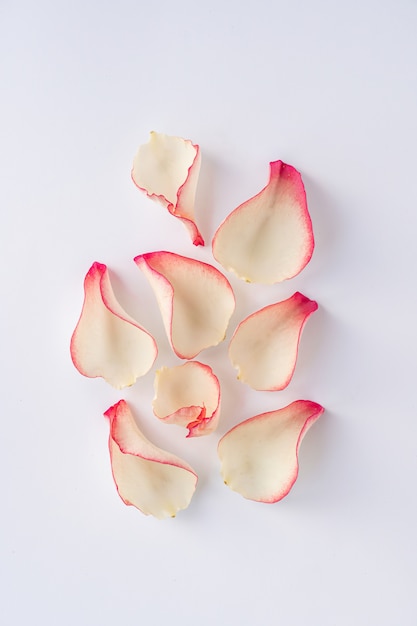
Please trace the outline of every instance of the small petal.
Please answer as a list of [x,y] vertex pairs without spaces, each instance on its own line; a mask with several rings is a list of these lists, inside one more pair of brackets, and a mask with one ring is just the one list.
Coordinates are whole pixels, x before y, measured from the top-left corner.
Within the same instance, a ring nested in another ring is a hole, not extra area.
[[219,381],[212,371],[210,367],[197,361],[193,361],[173,368],[164,367],[157,371],[155,381],[155,398],[153,402],[153,409],[156,416],[165,422],[183,426],[189,429],[188,437],[210,434],[217,426],[220,414],[220,386]]
[[200,147],[188,140],[151,131],[149,144],[141,145],[135,157],[131,174],[132,179],[136,186],[147,194],[150,198],[158,201],[174,216],[180,219],[188,230],[194,245],[204,245],[204,241],[195,223],[194,208],[195,196],[201,162]]
[[179,510],[187,508],[194,493],[197,481],[197,476],[193,469],[184,461],[174,455],[159,448],[146,439],[139,429],[126,402],[123,399],[106,411],[104,415],[110,419],[110,427],[109,446],[113,477],[119,494],[125,504],[134,506],[146,515],[152,515],[160,519],[168,517],[174,517]]
[[87,274],[84,283],[85,298],[80,318],[71,339],[70,351],[73,362],[80,373],[90,378],[101,377],[117,389],[132,385],[138,377],[142,376],[150,370],[157,356],[157,346],[152,336],[124,311],[116,299],[111,284],[107,267],[99,263],[94,263]]
[[233,366],[239,371],[238,378],[256,390],[275,391],[284,389],[289,383],[293,375],[296,363],[299,343],[303,327],[308,318],[318,307],[317,303],[297,292],[289,299],[268,306],[254,313],[241,322],[237,328],[231,340],[229,348],[229,356]]
[[247,282],[273,284],[293,277],[299,273],[310,260],[314,247],[314,241],[311,220],[308,211],[304,186],[300,174],[295,168],[280,161],[270,163],[270,179],[268,185],[258,194],[241,205],[232,212],[219,227],[213,239],[213,256],[226,269],[232,271]]
[[298,476],[298,452],[301,441],[309,428],[320,416],[324,410],[319,404],[309,401],[299,400],[282,409],[261,414],[244,421],[233,428],[218,442],[218,454],[222,464],[221,473],[226,485],[248,499],[268,503],[274,503],[285,497],[290,491]]
[[137,256],[134,261],[144,273],[153,289],[157,299],[168,338],[174,351],[180,358],[189,359],[193,358],[203,349],[216,345],[224,340],[228,324],[235,307],[233,290],[224,275],[212,266],[203,262],[169,252],[155,252]]

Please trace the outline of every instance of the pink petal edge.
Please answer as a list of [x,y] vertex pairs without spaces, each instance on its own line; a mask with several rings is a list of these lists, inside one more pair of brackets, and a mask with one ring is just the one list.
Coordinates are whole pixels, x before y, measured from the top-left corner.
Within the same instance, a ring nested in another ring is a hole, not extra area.
[[113,478],[119,495],[125,504],[133,506],[146,515],[152,515],[160,519],[168,517],[174,517],[178,511],[187,508],[193,495],[198,479],[197,475],[190,465],[175,455],[161,449],[150,442],[139,429],[125,400],[121,400],[108,409],[104,414],[110,421],[109,448]]
[[[226,485],[247,499],[271,504],[280,501],[289,493],[297,479],[299,470],[299,459],[298,455],[300,444],[308,430],[323,413],[325,408],[315,402],[304,400],[298,400],[281,409],[260,414],[238,424],[226,433],[220,440],[218,446],[218,455],[222,464],[221,473]],[[280,444],[287,435],[286,430],[292,429],[294,434],[292,443],[288,448],[278,449]],[[282,451],[282,465],[288,465],[280,477],[279,454]],[[273,474],[273,463],[277,464],[275,476]]]
[[293,167],[279,160],[270,163],[270,176],[268,184],[257,194],[239,206],[229,214],[216,231],[212,243],[213,256],[224,268],[235,273],[238,277],[249,282],[272,284],[289,279],[300,273],[310,260],[314,249],[314,239],[311,219],[308,211],[305,190],[300,173]]
[[[269,305],[253,313],[240,322],[233,335],[229,345],[229,357],[233,365],[238,371],[238,379],[259,391],[280,391],[287,387],[293,376],[297,361],[299,345],[303,329],[310,315],[318,309],[317,302],[308,298],[298,291],[289,298],[283,301]],[[262,370],[266,371],[263,378]]]
[[[116,299],[111,284],[107,266],[95,261],[86,275],[84,282],[84,300],[80,316],[70,341],[70,352],[73,363],[77,370],[83,375],[90,378],[102,377],[114,387],[121,388],[133,384],[138,377],[147,373],[155,361],[158,351],[156,343],[152,335],[125,312]],[[127,350],[120,353],[121,345],[126,338],[122,341],[122,334],[127,334],[131,348],[136,341],[137,348],[143,348],[129,355]],[[107,350],[111,352],[111,357],[107,354],[99,354],[106,351],[105,347],[108,342],[113,342],[112,346],[107,345]],[[112,322],[114,326],[112,336],[109,332],[109,326]],[[137,359],[143,357],[143,362],[139,365]],[[100,329],[100,322],[104,324]]]
[[[155,200],[164,206],[172,216],[176,217],[184,224],[190,235],[192,242],[195,246],[204,246],[205,242],[197,226],[194,216],[194,197],[198,179],[201,163],[201,151],[199,145],[192,143],[190,140],[179,138],[174,139],[181,139],[186,144],[191,145],[195,150],[195,155],[192,163],[188,168],[184,181],[179,187],[176,194],[176,200],[175,204],[168,200],[164,194],[158,194],[150,192],[143,186],[139,185],[136,179],[135,168],[135,164],[132,168],[131,173],[132,180],[136,187],[147,195],[151,200]],[[186,196],[191,194],[191,200]],[[158,133],[151,133],[151,136]]]
[[225,339],[227,328],[235,307],[235,298],[231,285],[224,275],[211,265],[195,259],[164,251],[141,254],[134,258],[134,261],[147,278],[154,292],[158,302],[166,332],[172,348],[177,356],[184,359],[192,359],[204,349],[216,345]]
[[217,427],[220,415],[220,383],[210,367],[198,361],[189,361],[185,364],[170,368],[164,367],[156,372],[155,381],[155,397],[153,403],[154,414],[162,421],[171,424],[175,424],[188,428],[187,438],[206,435],[214,431]]

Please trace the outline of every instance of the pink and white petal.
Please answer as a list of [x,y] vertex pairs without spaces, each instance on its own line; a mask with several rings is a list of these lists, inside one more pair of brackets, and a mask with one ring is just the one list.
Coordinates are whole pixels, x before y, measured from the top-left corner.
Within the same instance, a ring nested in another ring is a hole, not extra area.
[[109,447],[113,477],[119,494],[125,504],[134,506],[146,515],[152,515],[157,518],[175,517],[177,512],[188,507],[196,487],[197,481],[197,476],[195,472],[186,462],[174,455],[155,446],[142,434],[135,421],[128,405],[125,401],[121,400],[106,411],[104,415],[110,419],[110,426]]
[[156,416],[164,422],[180,425],[189,429],[188,437],[206,435],[214,431],[218,424],[220,413],[220,383],[210,367],[197,361],[191,361],[182,365],[170,368],[164,367],[157,371],[155,379],[155,397],[153,403],[153,409]]
[[248,499],[261,502],[272,503],[279,501],[288,494],[297,478],[299,469],[298,452],[300,444],[307,431],[324,411],[323,407],[311,401],[299,400],[281,409],[261,414],[240,423],[223,436],[218,445],[218,453],[221,463],[221,473],[226,485]]
[[134,261],[146,276],[157,298],[166,332],[174,352],[181,358],[188,359],[194,358],[201,350],[216,345],[224,340],[228,324],[235,307],[235,299],[231,285],[222,273],[209,264],[170,252],[160,251],[137,256]]
[[74,364],[80,373],[89,378],[102,377],[110,384],[119,389],[133,384],[137,378],[147,373],[153,365],[157,355],[157,345],[152,336],[124,311],[115,297],[111,284],[107,267],[97,262],[92,265],[85,278],[84,285],[85,296],[81,314],[71,339],[70,352]]
[[291,278],[298,274],[310,260],[315,246],[311,221],[307,206],[305,190],[300,173],[293,167],[280,161],[270,162],[270,179],[266,187],[258,194],[235,209],[220,226],[215,234],[212,245],[214,258],[226,269],[232,271],[239,277],[249,282],[272,284]]
[[238,379],[246,383],[255,390],[276,391],[284,389],[289,383],[293,375],[297,359],[299,342],[304,325],[309,317],[318,307],[317,303],[309,299],[297,291],[293,296],[286,300],[265,307],[249,316],[239,324],[231,340],[229,347],[229,357],[233,365],[238,371]]
[[175,217],[179,218],[186,227],[195,245],[204,245],[204,241],[195,222],[194,207],[196,191],[201,163],[201,154],[199,146],[183,138],[152,132],[150,132],[150,140],[147,144],[140,146],[134,160],[131,175],[133,181],[138,188],[146,193],[148,197],[159,202]]

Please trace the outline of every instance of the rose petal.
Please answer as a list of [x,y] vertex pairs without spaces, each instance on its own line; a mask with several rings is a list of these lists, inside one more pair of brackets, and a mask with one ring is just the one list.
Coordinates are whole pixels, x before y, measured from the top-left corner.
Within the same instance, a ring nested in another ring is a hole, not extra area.
[[258,194],[235,209],[218,228],[213,240],[213,256],[226,269],[232,271],[246,281],[267,284],[271,284],[288,279],[298,274],[310,260],[314,247],[314,241],[311,220],[308,212],[304,187],[300,174],[295,168],[280,161],[270,163],[270,179],[268,185]]
[[233,428],[218,442],[218,454],[222,464],[221,471],[225,484],[248,499],[268,503],[278,502],[289,493],[298,476],[298,449],[305,434],[310,427],[320,416],[324,410],[319,404],[309,401],[299,400],[282,409],[261,414],[244,421]]
[[201,155],[199,146],[188,140],[151,131],[149,144],[141,145],[135,157],[131,173],[132,179],[136,186],[143,191],[152,199],[159,201],[174,216],[178,218],[183,222],[190,234],[194,245],[204,245],[204,241],[195,223],[194,210],[195,196],[201,162]]
[[229,356],[233,366],[239,371],[238,378],[257,390],[275,391],[284,389],[289,383],[293,375],[297,359],[299,340],[305,323],[308,318],[318,307],[317,303],[298,292],[288,299],[265,307],[249,316],[239,324],[231,340],[229,347]]
[[95,262],[87,273],[84,283],[85,298],[80,318],[71,339],[70,351],[73,362],[80,373],[91,378],[102,377],[113,386],[119,389],[133,384],[137,378],[147,373],[152,366],[157,356],[157,347],[154,338],[125,312],[115,298],[106,266]]
[[220,386],[219,381],[210,367],[197,361],[193,361],[172,368],[164,367],[157,371],[155,379],[155,398],[153,402],[153,409],[156,416],[167,423],[177,424],[189,429],[188,437],[210,434],[217,426],[220,414]]
[[229,282],[217,269],[206,263],[169,252],[155,252],[137,256],[134,260],[150,282],[158,301],[167,335],[174,351],[180,358],[189,359],[194,358],[201,350],[218,344],[224,339],[227,327],[235,306],[234,294]]
[[109,446],[113,477],[119,494],[125,504],[134,506],[147,515],[152,515],[160,519],[168,517],[174,517],[179,510],[187,508],[194,493],[197,481],[197,476],[193,469],[184,461],[172,454],[157,447],[147,440],[137,426],[127,403],[122,399],[103,414],[110,419],[110,427]]

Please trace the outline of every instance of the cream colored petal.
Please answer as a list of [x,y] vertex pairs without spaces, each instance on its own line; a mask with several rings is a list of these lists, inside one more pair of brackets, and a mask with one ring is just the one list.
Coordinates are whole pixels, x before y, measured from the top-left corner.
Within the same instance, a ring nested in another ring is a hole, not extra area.
[[257,390],[275,391],[284,389],[289,383],[294,373],[302,330],[307,319],[318,307],[317,303],[297,292],[289,299],[268,306],[254,313],[241,322],[237,328],[231,340],[229,348],[229,356],[233,365],[238,371],[238,379]]
[[227,327],[235,306],[234,295],[230,284],[224,276],[212,266],[203,262],[169,252],[156,252],[137,256],[134,260],[149,281],[157,298],[165,328],[173,350],[180,358],[189,359],[194,358],[201,350],[216,345],[224,340]]
[[159,448],[146,439],[136,424],[128,405],[126,401],[122,400],[108,409],[105,414],[110,420],[110,427],[109,446],[113,476],[119,494],[125,504],[134,506],[147,515],[152,515],[157,518],[175,517],[177,512],[188,507],[196,487],[197,476],[193,469],[184,461],[174,455]]
[[221,463],[221,473],[226,485],[248,499],[268,503],[274,503],[285,497],[290,491],[298,476],[298,452],[301,441],[309,428],[320,416],[324,410],[320,405],[313,402],[301,400],[293,403],[282,409],[261,414],[242,422],[229,431],[219,442],[218,453]]
[[195,245],[204,245],[204,241],[195,222],[194,207],[195,197],[201,163],[201,155],[199,146],[188,140],[151,131],[149,142],[139,148],[134,160],[131,175],[136,186],[147,194],[151,198],[161,203],[174,216],[180,219],[186,227]]
[[210,434],[217,426],[220,414],[220,386],[219,381],[212,371],[210,367],[197,361],[191,361],[182,365],[170,368],[164,367],[157,371],[155,379],[155,397],[153,403],[153,409],[156,416],[167,423],[177,424],[189,429],[188,437]]
[[104,264],[94,263],[87,274],[84,283],[85,298],[80,318],[72,336],[70,349],[73,362],[80,373],[91,378],[102,377],[111,385],[119,389],[133,384],[137,378],[147,373],[153,365],[157,355],[157,346],[152,336],[124,311],[114,296],[107,268]]
[[311,221],[307,206],[305,191],[301,176],[295,168],[280,161],[270,163],[270,179],[268,185],[258,194],[241,205],[232,212],[219,227],[213,239],[213,256],[226,269],[232,271],[238,276],[248,282],[271,284],[288,279],[298,274],[310,260],[314,247],[314,240]]

